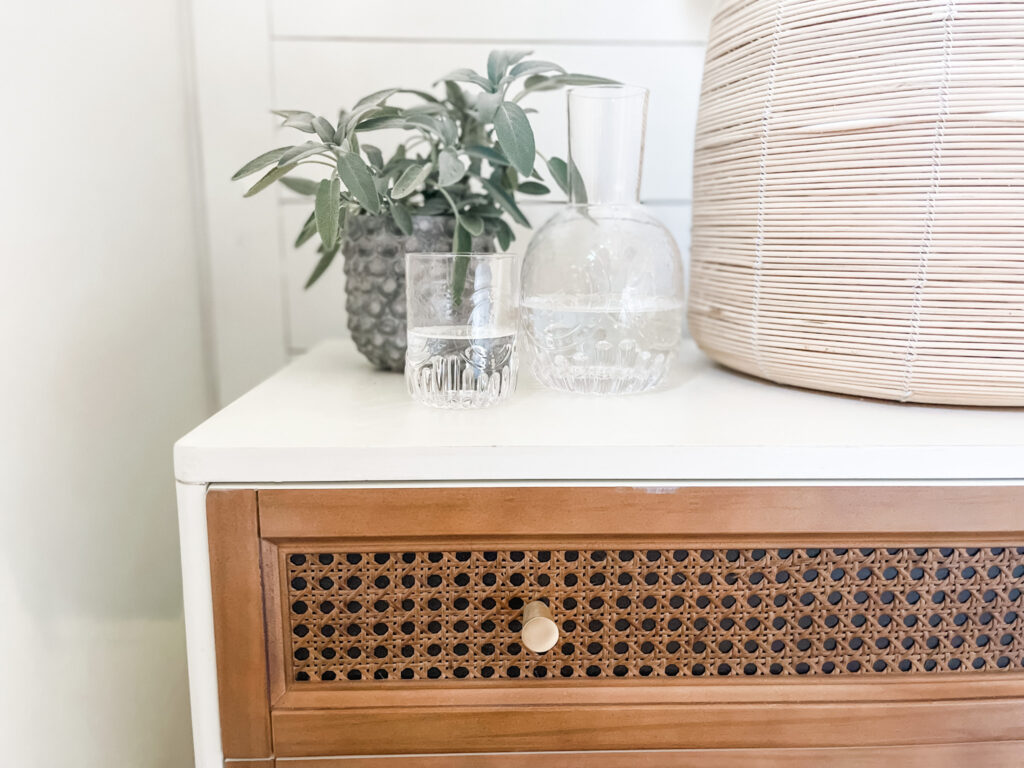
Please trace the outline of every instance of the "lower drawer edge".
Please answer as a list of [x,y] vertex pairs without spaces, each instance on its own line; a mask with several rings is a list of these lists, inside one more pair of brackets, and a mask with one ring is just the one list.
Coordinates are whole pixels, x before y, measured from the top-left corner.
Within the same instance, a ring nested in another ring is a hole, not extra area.
[[1024,741],[933,744],[882,747],[674,750],[501,753],[486,753],[385,756],[333,756],[309,758],[278,758],[277,765],[281,768],[734,768],[738,766],[784,766],[788,768],[863,768],[867,766],[899,766],[903,768],[957,768],[970,764],[997,766],[1013,766],[1024,764]]
[[272,715],[275,752],[279,758],[348,755],[547,751],[820,748],[1002,742],[1024,739],[1024,697],[1016,698],[929,701],[787,702],[728,704],[577,705],[473,707],[401,707],[360,710],[275,710]]

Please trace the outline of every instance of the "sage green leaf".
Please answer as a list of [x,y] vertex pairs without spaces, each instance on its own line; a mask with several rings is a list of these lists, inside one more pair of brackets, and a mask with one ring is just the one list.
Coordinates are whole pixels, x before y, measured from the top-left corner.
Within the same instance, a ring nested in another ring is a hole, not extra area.
[[316,283],[330,265],[338,252],[338,247],[336,246],[332,249],[324,251],[322,255],[303,288],[308,289]]
[[487,160],[494,166],[509,166],[509,159],[498,149],[486,146],[477,145],[463,147],[463,151],[469,156]]
[[458,218],[464,228],[474,237],[483,234],[484,230],[484,221],[481,217],[471,213],[461,213]]
[[241,179],[264,168],[269,165],[276,163],[284,153],[293,147],[288,146],[271,150],[262,154],[248,162],[235,172],[231,178],[232,181]]
[[517,102],[527,95],[534,92],[543,91],[555,90],[561,86],[554,82],[552,77],[540,74],[536,74],[528,77],[523,84],[523,90],[515,96],[513,100]]
[[413,89],[398,89],[396,92],[415,95],[429,102],[437,104],[442,103],[436,97],[429,93],[424,91]]
[[365,104],[349,113],[345,122],[345,126],[346,134],[350,134],[359,125],[368,119],[384,117],[402,117],[403,111],[395,107],[387,106],[380,106],[372,104]]
[[551,190],[544,184],[534,181],[525,181],[516,188],[518,192],[529,195],[544,195],[549,194]]
[[442,135],[442,139],[446,145],[453,145],[458,142],[459,134],[458,126],[447,113],[445,113],[437,116],[437,121],[440,127]]
[[424,216],[433,215],[443,215],[451,212],[451,208],[445,199],[439,195],[426,200],[422,206],[418,210],[419,214]]
[[495,131],[502,148],[514,167],[528,177],[532,171],[536,155],[535,138],[528,118],[516,103],[505,101],[497,110],[494,120]]
[[557,75],[551,78],[558,86],[579,86],[596,85],[619,84],[619,82],[613,79],[597,76],[575,73],[565,73],[567,74]]
[[575,86],[613,84],[619,83],[613,79],[575,73],[553,75],[535,74],[528,77],[524,82],[523,90],[514,97],[513,101],[518,102],[527,95],[534,92],[555,90],[567,86]]
[[497,232],[496,234],[499,245],[503,251],[507,251],[515,237],[511,227],[503,219],[499,219],[497,223]]
[[371,166],[379,170],[384,169],[384,164],[383,155],[380,149],[375,146],[363,143],[362,146],[362,150],[366,155],[370,162]]
[[404,158],[395,160],[389,163],[389,167],[384,176],[386,178],[397,180],[405,170],[416,163],[415,161]]
[[337,177],[333,177],[329,180],[325,179],[320,182],[315,201],[315,213],[317,229],[325,249],[332,249],[337,241],[340,206],[340,181]]
[[384,101],[391,96],[399,92],[399,88],[388,88],[369,94],[361,99],[356,103],[355,108],[370,104],[377,105]]
[[512,68],[509,73],[509,77],[513,79],[529,75],[555,71],[564,74],[565,72],[564,68],[559,65],[549,61],[535,60],[523,61]]
[[444,81],[445,88],[448,101],[458,110],[463,110],[466,106],[466,100],[464,92],[455,82],[449,81]]
[[570,157],[568,169],[569,182],[568,182],[570,198],[572,202],[580,204],[587,203],[588,197],[585,184],[577,166]]
[[382,116],[377,117],[370,117],[360,122],[355,126],[355,130],[361,132],[388,128],[403,129],[409,128],[404,117]]
[[311,133],[315,132],[312,123],[314,116],[313,114],[305,111],[293,110],[274,110],[273,114],[280,116],[285,118],[282,124],[283,127],[292,127],[304,132]]
[[278,165],[285,165],[291,163],[296,163],[300,160],[310,156],[318,154],[325,151],[326,147],[322,144],[318,142],[307,142],[303,144],[293,147],[282,155],[278,162]]
[[471,110],[475,115],[478,122],[486,124],[493,122],[498,109],[502,103],[503,97],[501,93],[479,93],[473,101]]
[[318,116],[313,118],[312,122],[312,126],[319,137],[324,143],[333,143],[336,131],[329,121],[322,117]]
[[503,50],[492,50],[488,56],[487,67],[488,76],[491,82],[496,85],[501,81],[508,67],[508,52]]
[[374,186],[372,173],[369,168],[359,155],[353,152],[345,152],[339,156],[337,163],[340,178],[354,199],[365,209],[371,213],[376,214],[380,212],[380,199]]
[[567,196],[569,193],[569,185],[567,163],[563,160],[556,157],[551,157],[547,162],[548,169],[553,179]]
[[278,166],[272,169],[251,187],[244,195],[244,197],[250,197],[258,193],[279,179],[283,178],[288,173],[295,169],[297,164],[293,163],[283,166]]
[[459,159],[455,150],[449,147],[445,149],[440,153],[438,163],[439,174],[438,183],[441,187],[447,187],[460,181],[465,174],[467,169],[465,164]]
[[516,204],[514,199],[510,193],[500,186],[494,183],[490,179],[480,178],[481,183],[485,189],[499,206],[504,210],[518,223],[529,228],[530,225],[528,220]]
[[443,139],[444,132],[438,121],[432,116],[425,114],[411,114],[406,117],[406,121],[407,125],[423,128],[438,137]]
[[463,68],[452,71],[434,83],[443,81],[464,82],[475,84],[489,92],[494,92],[495,88],[494,84],[471,69],[466,68]]
[[319,186],[318,182],[314,180],[302,178],[285,177],[280,180],[282,185],[295,192],[302,195],[315,195]]
[[472,245],[471,241],[472,237],[469,231],[462,225],[461,220],[457,220],[453,241],[453,249],[455,253],[466,253],[470,252]]
[[391,210],[392,218],[400,231],[407,236],[411,235],[413,231],[413,224],[411,215],[409,209],[403,204],[397,201],[391,203]]
[[533,54],[534,50],[514,50],[508,52],[508,64],[510,67],[518,63],[527,57]]
[[392,190],[392,197],[395,199],[401,199],[417,191],[421,191],[427,178],[434,168],[432,163],[414,164],[408,167],[397,180]]
[[432,102],[416,105],[403,109],[403,112],[407,114],[421,114],[436,115],[447,114],[447,109],[444,104],[436,101]]
[[497,85],[504,77],[509,67],[516,64],[532,53],[532,51],[500,50],[494,50],[489,54],[487,67],[489,80]]
[[297,237],[294,244],[294,248],[299,248],[311,238],[317,232],[317,228],[315,218],[315,212],[312,212],[306,220]]
[[476,205],[470,208],[468,212],[479,216],[485,219],[499,219],[503,214],[499,208],[484,204],[485,205]]

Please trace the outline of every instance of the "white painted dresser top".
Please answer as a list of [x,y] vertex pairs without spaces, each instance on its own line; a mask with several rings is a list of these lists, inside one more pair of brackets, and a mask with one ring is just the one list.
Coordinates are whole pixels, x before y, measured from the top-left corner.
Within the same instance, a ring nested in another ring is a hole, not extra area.
[[240,398],[180,440],[175,447],[175,475],[181,483],[266,483],[439,482],[464,483],[585,482],[682,483],[954,481],[1024,480],[1024,409],[978,409],[895,404],[787,388],[734,373],[713,364],[691,344],[686,346],[667,387],[651,393],[621,397],[576,396],[543,390],[524,369],[515,396],[497,407],[472,411],[438,411],[411,401],[401,375],[373,370],[346,340],[325,342]]

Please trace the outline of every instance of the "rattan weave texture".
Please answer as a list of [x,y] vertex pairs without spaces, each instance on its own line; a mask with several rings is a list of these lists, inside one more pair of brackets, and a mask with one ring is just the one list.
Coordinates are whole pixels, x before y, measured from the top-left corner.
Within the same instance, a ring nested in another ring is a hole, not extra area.
[[[503,550],[388,552],[321,550],[283,553],[292,678],[296,683],[479,679],[549,681],[707,676],[896,675],[1021,669],[1024,664],[1024,620],[1020,616],[1024,578],[1024,548],[764,549],[659,549]],[[523,649],[519,638],[521,607],[534,598],[548,600],[562,635],[554,649],[540,656]]]
[[722,364],[774,381],[837,392],[914,402],[1024,406],[1024,83],[1024,3],[977,0],[725,0],[714,15],[706,60],[696,141],[689,325],[698,345]]

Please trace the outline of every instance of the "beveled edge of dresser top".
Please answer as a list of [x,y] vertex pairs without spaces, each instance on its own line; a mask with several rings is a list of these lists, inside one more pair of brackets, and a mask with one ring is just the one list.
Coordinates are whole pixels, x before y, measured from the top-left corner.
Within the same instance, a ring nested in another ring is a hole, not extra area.
[[183,483],[452,482],[592,481],[713,482],[774,481],[1007,480],[1024,479],[1024,409],[943,407],[899,404],[801,390],[758,380],[716,366],[688,342],[666,388],[647,394],[610,398],[568,395],[544,390],[522,369],[518,392],[505,404],[479,411],[442,411],[421,406],[409,398],[401,375],[376,371],[344,340],[323,342],[206,421],[175,444],[175,477]]

